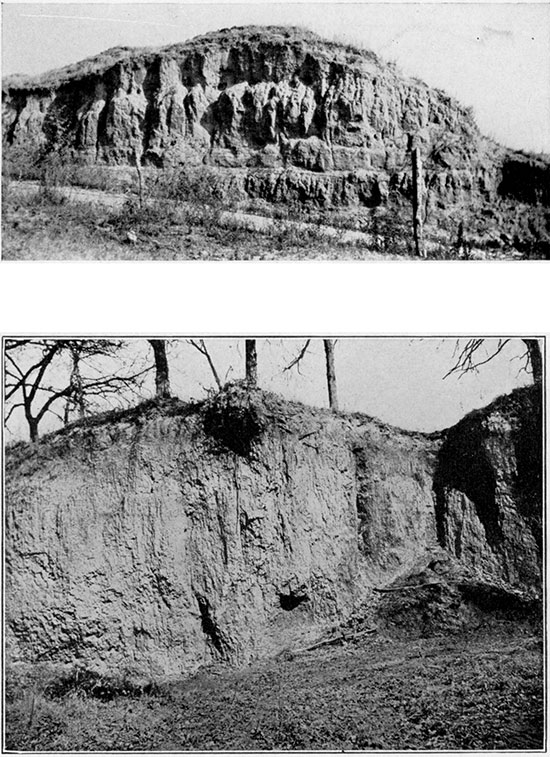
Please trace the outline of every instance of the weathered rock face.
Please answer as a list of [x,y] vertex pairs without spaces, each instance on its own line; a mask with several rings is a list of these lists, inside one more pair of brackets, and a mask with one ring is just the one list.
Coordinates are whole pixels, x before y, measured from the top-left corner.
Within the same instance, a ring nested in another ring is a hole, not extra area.
[[449,431],[440,452],[434,481],[439,542],[466,565],[493,579],[528,589],[538,585],[541,579],[542,524],[541,517],[542,487],[542,418],[540,393],[533,391],[501,398],[484,410],[472,413]]
[[548,202],[549,163],[508,151],[480,135],[470,111],[438,89],[431,89],[419,80],[405,78],[370,52],[320,40],[316,35],[296,29],[273,27],[247,27],[217,32],[157,51],[120,48],[31,81],[13,77],[4,83],[4,132],[8,145],[42,142],[65,145],[87,161],[111,164],[134,163],[136,156],[143,164],[206,164],[226,170],[228,184],[237,171],[243,192],[274,201],[305,200],[324,206],[348,204],[372,207],[386,203],[389,197],[411,195],[411,148],[414,141],[424,160],[427,217],[431,222],[443,202],[450,206],[493,205],[496,199],[508,197],[530,205]]
[[[431,146],[438,145],[438,162],[446,167],[475,154],[479,136],[471,114],[445,95],[415,80],[405,80],[371,54],[324,42],[311,33],[290,29],[252,27],[215,33],[158,51],[114,50],[70,68],[27,82],[5,82],[7,138],[16,141],[24,138],[55,139],[62,127],[75,149],[93,151],[95,157],[110,162],[134,160],[134,149],[142,150],[146,160],[160,160],[173,147],[183,153],[193,149],[215,164],[246,165],[248,161],[295,165],[312,171],[382,169],[402,162],[412,136]],[[439,137],[454,138],[456,144],[437,144]]]
[[[534,590],[540,587],[540,551],[531,525],[540,521],[540,501],[521,476],[510,481],[530,454],[519,442],[535,409],[518,394],[519,422],[513,412],[481,414],[485,444],[501,489],[488,516],[501,524],[498,545],[476,509],[480,503],[465,483],[466,496],[449,471],[445,449],[471,443],[460,424],[449,432],[440,457],[441,437],[403,432],[363,417],[339,415],[289,404],[258,392],[255,401],[261,412],[261,428],[248,447],[232,442],[230,429],[218,434],[202,408],[170,403],[88,426],[75,426],[31,446],[21,445],[6,452],[6,630],[9,661],[81,662],[100,669],[131,668],[166,675],[187,672],[216,659],[239,663],[301,645],[349,617],[372,597],[372,588],[387,585],[428,559],[441,541],[456,553],[455,529],[462,528],[461,559],[479,567],[479,576],[506,586]],[[494,429],[499,418],[513,436]],[[469,472],[459,468],[465,482]]]

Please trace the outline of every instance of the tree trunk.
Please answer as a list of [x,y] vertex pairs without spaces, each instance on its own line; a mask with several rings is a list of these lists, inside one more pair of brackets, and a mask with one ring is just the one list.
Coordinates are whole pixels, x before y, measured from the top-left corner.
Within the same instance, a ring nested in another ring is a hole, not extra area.
[[27,416],[27,422],[28,422],[30,438],[31,442],[37,441],[39,435],[38,432],[38,423],[37,419]]
[[169,372],[166,351],[166,344],[165,340],[150,339],[149,342],[154,352],[155,366],[155,371],[156,397],[160,399],[170,398]]
[[425,257],[423,234],[423,221],[422,217],[423,197],[423,185],[422,162],[419,148],[413,145],[411,150],[412,166],[413,192],[413,231],[415,250],[416,256]]
[[250,387],[256,387],[258,382],[257,371],[257,362],[256,339],[245,339],[245,359],[246,381]]
[[541,347],[538,339],[525,339],[524,342],[527,348],[533,377],[533,382],[536,384],[542,383],[543,373],[543,364]]
[[338,404],[336,380],[334,360],[334,342],[328,338],[324,340],[324,345],[326,360],[326,369],[329,403],[331,409],[338,410]]
[[85,401],[79,364],[80,362],[80,350],[73,345],[70,349],[72,360],[72,367],[70,379],[70,392],[66,402],[65,408],[64,419],[65,424],[69,423],[71,409],[76,407],[78,411],[78,416],[81,421],[85,415]]

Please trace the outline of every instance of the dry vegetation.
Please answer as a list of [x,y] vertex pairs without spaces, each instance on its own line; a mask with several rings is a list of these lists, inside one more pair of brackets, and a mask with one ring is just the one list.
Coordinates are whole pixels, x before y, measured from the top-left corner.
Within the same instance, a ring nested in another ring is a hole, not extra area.
[[285,654],[274,660],[237,671],[213,667],[181,681],[163,684],[148,680],[137,686],[121,674],[115,680],[84,673],[51,680],[37,671],[33,682],[11,675],[7,685],[6,748],[13,750],[141,750],[432,749],[542,749],[543,740],[542,640],[505,622],[487,632],[400,641],[382,636],[299,654]]
[[[3,241],[2,255],[5,260],[43,259],[245,260],[322,259],[354,260],[414,258],[410,225],[404,214],[385,207],[361,210],[354,208],[327,211],[319,208],[294,205],[272,205],[261,200],[233,201],[217,197],[215,178],[207,171],[202,175],[181,173],[174,183],[170,172],[159,171],[147,186],[147,194],[140,199],[134,188],[135,180],[131,169],[113,170],[83,166],[59,166],[43,171],[29,163],[29,170],[16,172],[4,179],[2,217]],[[540,257],[539,251],[527,247],[521,251],[510,245],[506,250],[489,240],[471,254],[472,259],[510,259]],[[457,248],[443,237],[433,237],[428,244],[427,258],[442,260],[457,258]],[[24,184],[29,179],[39,180],[35,185]]]
[[98,204],[72,204],[64,200],[62,195],[49,192],[27,197],[7,197],[3,207],[3,259],[48,259],[213,260],[296,259],[325,259],[377,257],[376,253],[368,253],[329,241],[314,230],[302,231],[282,222],[265,234],[245,228],[228,228],[218,222],[221,210],[198,204],[193,208],[179,208],[167,202],[148,203],[143,209],[138,202],[131,200],[119,210],[112,210]]
[[[45,175],[37,169],[10,173],[17,178],[5,179],[3,189],[3,259],[165,259],[169,260],[224,259],[250,260],[259,259],[349,259],[390,258],[409,254],[410,239],[399,240],[399,227],[381,231],[389,224],[382,214],[376,221],[380,233],[376,245],[367,246],[359,241],[350,243],[336,234],[328,235],[320,211],[303,211],[296,207],[275,207],[259,201],[231,203],[216,197],[214,178],[207,172],[200,176],[182,173],[173,184],[171,174],[161,172],[150,182],[146,196],[141,198],[129,186],[133,180],[128,170],[112,172],[85,167],[57,167],[55,171],[48,169]],[[349,213],[335,214],[328,219],[335,231],[352,223]],[[21,186],[18,178],[40,180],[36,186]],[[69,186],[80,186],[103,192],[70,191]],[[118,189],[123,189],[124,195],[111,193]]]

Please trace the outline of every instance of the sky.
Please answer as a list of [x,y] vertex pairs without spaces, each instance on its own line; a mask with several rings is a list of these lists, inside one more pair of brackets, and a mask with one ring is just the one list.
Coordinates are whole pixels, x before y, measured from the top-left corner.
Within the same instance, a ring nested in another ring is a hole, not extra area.
[[303,26],[327,38],[367,47],[385,59],[394,61],[404,73],[421,78],[431,85],[442,88],[468,106],[472,106],[481,131],[511,148],[550,153],[550,3],[515,3],[309,3],[175,3],[93,4],[81,3],[3,4],[3,74],[35,74],[88,57],[113,46],[159,46],[183,41],[199,34],[225,27],[250,24],[279,24]]
[[[474,373],[444,377],[453,364],[457,342],[454,338],[357,338],[338,338],[335,347],[336,377],[341,410],[362,412],[403,428],[430,432],[451,426],[473,409],[483,407],[499,395],[531,382],[531,376],[522,370],[524,346],[520,339],[512,339],[498,356]],[[299,370],[283,371],[304,344],[304,339],[273,338],[257,340],[259,387],[276,392],[289,399],[320,407],[328,406],[325,372],[325,359],[322,339],[314,337]],[[184,339],[176,339],[169,343],[169,364],[172,393],[184,400],[204,398],[206,392],[215,388],[213,377],[205,358]],[[206,343],[222,382],[244,378],[244,343],[242,339],[224,338],[205,338]],[[144,338],[130,341],[122,355],[123,361],[135,367],[152,361],[152,351]],[[13,414],[8,427],[7,443],[28,436],[22,414]],[[51,415],[41,429],[45,433],[61,424]],[[144,389],[144,397],[152,396],[154,386],[152,374]],[[47,377],[52,384],[67,377],[60,373]],[[497,342],[487,338],[484,349],[493,351]]]

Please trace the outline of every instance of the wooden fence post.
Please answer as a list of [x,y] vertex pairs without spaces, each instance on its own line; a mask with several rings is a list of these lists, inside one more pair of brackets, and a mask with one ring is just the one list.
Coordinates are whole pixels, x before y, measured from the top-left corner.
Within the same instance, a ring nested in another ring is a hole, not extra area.
[[422,160],[419,149],[413,141],[411,150],[412,168],[413,190],[413,232],[415,251],[415,255],[425,258],[426,254],[424,246],[423,231],[423,222],[422,215],[424,187],[422,168]]

